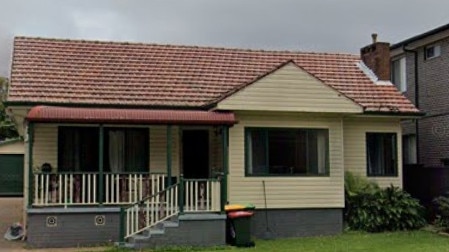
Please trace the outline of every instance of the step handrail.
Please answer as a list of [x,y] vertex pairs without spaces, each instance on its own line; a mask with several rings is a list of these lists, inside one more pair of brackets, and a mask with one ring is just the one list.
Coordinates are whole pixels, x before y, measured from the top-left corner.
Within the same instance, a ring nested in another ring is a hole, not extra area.
[[[183,182],[181,181],[164,189],[164,190],[158,192],[126,206],[120,207],[120,242],[124,242],[125,239],[135,234],[137,234],[154,226],[182,212],[183,201],[183,197],[179,197],[183,191]],[[141,224],[143,220],[145,223]]]

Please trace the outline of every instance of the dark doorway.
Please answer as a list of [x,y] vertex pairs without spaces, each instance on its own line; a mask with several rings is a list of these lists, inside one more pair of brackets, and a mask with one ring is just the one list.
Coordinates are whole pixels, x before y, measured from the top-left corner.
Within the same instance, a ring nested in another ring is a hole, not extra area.
[[184,177],[189,179],[200,178],[209,178],[209,134],[208,130],[184,130],[182,137],[182,144],[183,156],[182,154],[183,173]]

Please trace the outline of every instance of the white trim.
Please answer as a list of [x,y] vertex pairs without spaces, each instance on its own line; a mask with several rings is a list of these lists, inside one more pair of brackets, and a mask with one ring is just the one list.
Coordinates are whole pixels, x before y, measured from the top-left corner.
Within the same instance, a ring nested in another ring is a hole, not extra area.
[[377,76],[369,67],[365,65],[363,61],[360,61],[357,63],[356,64],[358,67],[374,84],[379,85],[394,85],[389,81],[383,80],[379,80]]

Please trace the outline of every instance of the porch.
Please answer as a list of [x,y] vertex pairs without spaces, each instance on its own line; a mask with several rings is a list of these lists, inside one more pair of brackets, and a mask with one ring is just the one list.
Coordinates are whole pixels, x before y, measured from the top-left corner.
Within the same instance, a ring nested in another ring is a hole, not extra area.
[[[58,218],[63,219],[66,226],[69,222],[75,224],[90,215],[95,219],[95,230],[103,225],[104,218],[112,219],[114,230],[110,232],[118,234],[116,241],[132,237],[181,214],[190,213],[206,214],[222,212],[227,199],[227,181],[228,129],[235,121],[233,115],[214,112],[197,111],[191,113],[184,111],[171,112],[163,118],[152,110],[112,110],[109,118],[102,118],[109,109],[84,109],[58,108],[55,112],[53,107],[35,107],[29,113],[27,119],[27,176],[25,197],[28,207],[27,211],[30,222],[46,221],[48,227],[52,227]],[[38,241],[39,232],[28,230],[32,236],[31,241]],[[59,118],[62,109],[69,119]],[[128,118],[130,113],[139,113],[139,117]],[[43,228],[30,223],[31,228]]]

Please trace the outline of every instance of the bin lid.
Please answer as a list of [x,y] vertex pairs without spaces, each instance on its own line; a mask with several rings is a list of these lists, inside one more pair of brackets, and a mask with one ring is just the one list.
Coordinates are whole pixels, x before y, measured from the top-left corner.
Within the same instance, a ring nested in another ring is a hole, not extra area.
[[240,218],[249,217],[253,216],[254,213],[249,211],[237,211],[233,212],[229,212],[228,215],[229,218],[232,219]]
[[230,205],[225,205],[225,210],[226,212],[242,210],[251,210],[255,209],[255,206],[252,204],[228,204]]

